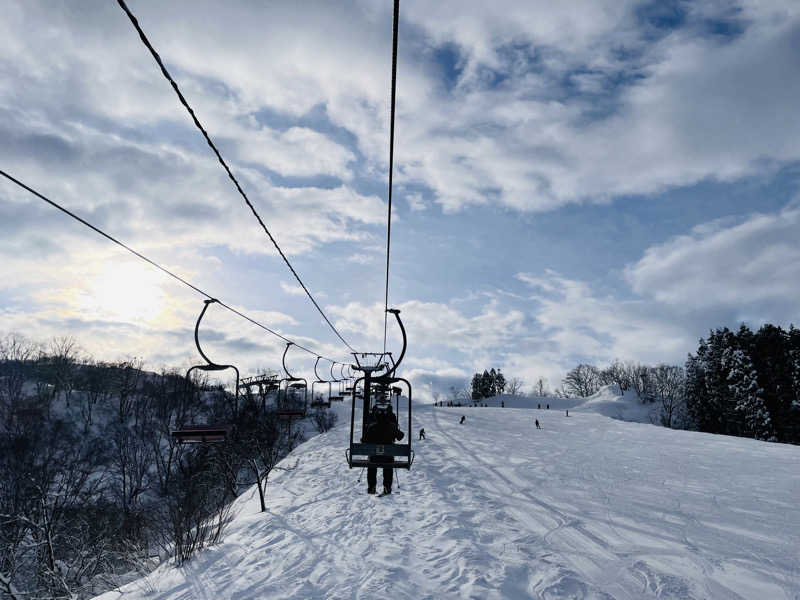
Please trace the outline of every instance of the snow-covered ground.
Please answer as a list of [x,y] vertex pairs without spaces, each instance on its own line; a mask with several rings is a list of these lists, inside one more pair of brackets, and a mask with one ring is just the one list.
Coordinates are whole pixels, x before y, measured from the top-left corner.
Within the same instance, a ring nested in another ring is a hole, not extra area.
[[[406,599],[476,598],[607,599],[675,598],[686,599],[800,599],[800,447],[682,431],[616,420],[582,407],[562,407],[552,400],[550,409],[496,408],[442,408],[415,406],[415,462],[411,472],[401,471],[391,497],[367,496],[365,479],[358,483],[359,470],[348,470],[344,458],[349,422],[300,446],[284,462],[297,468],[273,476],[268,491],[269,513],[258,513],[258,498],[250,492],[237,501],[237,516],[221,545],[205,551],[179,570],[164,564],[149,577],[102,596],[103,600],[136,599]],[[419,426],[426,428],[427,440],[416,442]]]

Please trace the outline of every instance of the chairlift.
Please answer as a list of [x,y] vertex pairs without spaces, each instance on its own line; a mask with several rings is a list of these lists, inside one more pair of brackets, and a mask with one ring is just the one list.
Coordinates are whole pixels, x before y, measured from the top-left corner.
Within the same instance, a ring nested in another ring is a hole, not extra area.
[[[317,366],[322,356],[318,356],[314,366],[314,372],[317,379],[311,383],[311,407],[323,407],[330,408],[331,404],[332,388],[331,381],[322,379],[317,372]],[[327,398],[323,401],[322,394],[318,398],[315,392],[315,384],[327,384],[328,388]]]
[[338,390],[338,394],[330,396],[330,401],[342,402],[343,400],[342,391],[341,380],[337,380],[333,372],[333,368],[337,363],[332,361],[330,369],[331,381],[337,384]]
[[277,397],[280,386],[277,374],[262,374],[241,379],[239,386],[241,396],[241,389],[249,396],[252,388],[257,388],[259,397],[261,404],[262,412],[266,412],[267,408],[267,398],[271,395],[275,395],[275,404],[277,404]]
[[[229,438],[234,426],[230,424],[197,424],[182,427],[171,432],[171,436],[179,443],[213,443],[224,442]],[[191,388],[191,375],[194,370],[212,372],[233,369],[236,374],[236,378],[234,414],[238,414],[239,380],[239,370],[233,365],[223,365],[212,362],[202,350],[199,341],[199,327],[202,319],[210,304],[219,302],[215,299],[206,299],[202,310],[197,320],[194,334],[197,350],[207,364],[195,365],[188,369],[185,378],[187,394]]]
[[340,367],[340,375],[344,384],[344,395],[352,395],[353,390],[351,381],[352,377],[351,375],[344,375],[344,368],[347,367],[349,368],[349,365],[342,364]]
[[288,419],[305,417],[307,410],[307,403],[308,387],[306,378],[295,377],[289,372],[286,366],[285,359],[289,349],[295,342],[287,342],[282,359],[282,365],[286,376],[279,381],[278,400],[278,408],[277,413],[280,418]]
[[[363,404],[360,440],[355,442],[355,398],[351,408],[350,444],[345,453],[349,467],[388,467],[410,469],[414,459],[414,453],[411,447],[412,390],[411,385],[406,379],[396,377],[395,373],[405,355],[407,344],[407,336],[397,308],[386,311],[394,314],[401,330],[403,341],[402,349],[399,359],[395,362],[389,353],[353,353],[356,363],[353,367],[364,374],[354,382],[353,390],[358,389],[359,382],[363,391]],[[369,416],[373,407],[391,403],[391,396],[395,397],[397,408],[395,415],[400,418],[400,400],[403,388],[396,384],[404,385],[407,390],[408,416],[405,443],[377,444],[362,441],[368,425]],[[362,364],[361,360],[366,360],[370,357],[375,357],[375,365]],[[388,463],[374,459],[384,457],[392,457],[394,462]]]

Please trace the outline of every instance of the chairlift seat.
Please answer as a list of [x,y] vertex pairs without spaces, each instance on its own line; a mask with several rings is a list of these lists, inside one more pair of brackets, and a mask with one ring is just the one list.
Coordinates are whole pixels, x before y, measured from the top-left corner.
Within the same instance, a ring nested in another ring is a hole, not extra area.
[[233,430],[233,426],[229,424],[215,425],[190,425],[171,432],[171,436],[179,443],[217,443],[226,441]]
[[[414,453],[409,444],[386,444],[364,443],[353,443],[349,449],[345,451],[349,467],[370,467],[410,469],[414,458]],[[374,460],[374,457],[393,457],[394,461],[390,463]]]
[[296,410],[279,410],[277,413],[279,418],[284,419],[303,418],[305,415],[305,410],[300,409]]

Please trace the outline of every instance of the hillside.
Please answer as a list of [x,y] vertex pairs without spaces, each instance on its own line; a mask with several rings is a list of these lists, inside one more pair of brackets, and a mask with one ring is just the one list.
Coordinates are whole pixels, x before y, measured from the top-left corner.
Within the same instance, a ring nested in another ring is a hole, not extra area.
[[[416,443],[417,458],[411,473],[401,472],[393,495],[382,498],[368,496],[356,470],[348,471],[343,454],[349,430],[342,425],[301,445],[283,463],[296,468],[275,474],[269,486],[269,513],[260,513],[254,492],[237,499],[236,516],[222,544],[201,554],[179,570],[164,564],[149,577],[99,597],[105,600],[216,598],[514,598],[571,599],[706,598],[797,599],[800,595],[800,513],[795,508],[800,489],[797,473],[799,447],[629,423],[575,409],[567,419],[562,411],[506,408],[441,408],[417,406],[414,426],[425,426],[428,440]],[[533,418],[539,418],[543,430],[534,429]]]

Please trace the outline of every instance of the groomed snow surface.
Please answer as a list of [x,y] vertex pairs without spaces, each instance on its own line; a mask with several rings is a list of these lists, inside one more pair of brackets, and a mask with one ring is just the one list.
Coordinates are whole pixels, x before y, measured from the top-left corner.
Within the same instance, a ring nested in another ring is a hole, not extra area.
[[[148,577],[101,596],[102,600],[135,599],[440,599],[444,598],[563,599],[800,599],[800,447],[683,431],[612,419],[605,415],[643,415],[630,399],[605,394],[579,406],[574,400],[542,399],[542,410],[535,409],[537,401],[505,399],[506,408],[445,408],[415,405],[414,447],[417,456],[411,472],[400,471],[391,497],[367,496],[365,476],[358,484],[359,470],[348,470],[344,457],[349,431],[349,406],[347,422],[297,448],[283,463],[297,468],[273,475],[268,488],[268,513],[260,513],[255,489],[236,500],[236,516],[222,544],[201,553],[181,569],[164,564]],[[417,443],[418,427],[424,427],[428,438]]]

